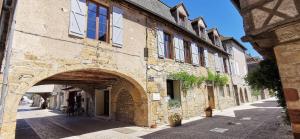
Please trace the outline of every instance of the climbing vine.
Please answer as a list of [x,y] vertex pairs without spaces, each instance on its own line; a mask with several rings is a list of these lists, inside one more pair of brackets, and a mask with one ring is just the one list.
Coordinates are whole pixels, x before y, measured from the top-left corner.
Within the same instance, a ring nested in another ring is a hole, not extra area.
[[228,84],[229,80],[229,77],[226,75],[221,74],[217,73],[213,73],[213,72],[209,70],[208,73],[208,75],[206,79],[206,82],[211,83],[214,85],[220,86],[224,86],[224,85]]
[[184,71],[180,71],[182,72],[174,73],[169,75],[169,78],[173,80],[178,80],[182,82],[181,85],[181,86],[184,92],[185,91],[186,91],[196,86],[201,86],[201,84],[207,79],[203,76],[200,76],[198,77],[192,74],[190,74]]
[[180,71],[182,72],[173,73],[169,75],[169,79],[182,81],[181,86],[184,92],[196,86],[200,87],[205,81],[213,83],[215,85],[219,86],[223,86],[227,84],[229,80],[228,75],[216,74],[210,71],[208,71],[208,75],[207,77],[203,76],[196,76],[192,74],[190,74],[184,71]]

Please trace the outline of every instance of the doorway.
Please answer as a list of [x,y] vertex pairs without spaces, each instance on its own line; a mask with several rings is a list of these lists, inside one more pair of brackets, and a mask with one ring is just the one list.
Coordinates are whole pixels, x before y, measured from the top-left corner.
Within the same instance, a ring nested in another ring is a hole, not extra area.
[[245,103],[243,92],[242,88],[240,88],[240,98],[242,103]]
[[215,102],[214,91],[212,86],[207,86],[208,94],[208,98],[209,106],[213,109],[215,109]]
[[245,88],[244,90],[246,102],[249,102],[248,93],[247,94],[247,89]]
[[110,98],[109,91],[107,90],[96,90],[95,93],[95,115],[98,116],[103,116],[108,117],[109,115],[109,111],[110,107],[109,102]]
[[234,85],[234,90],[236,102],[237,105],[240,105],[239,97],[237,85]]

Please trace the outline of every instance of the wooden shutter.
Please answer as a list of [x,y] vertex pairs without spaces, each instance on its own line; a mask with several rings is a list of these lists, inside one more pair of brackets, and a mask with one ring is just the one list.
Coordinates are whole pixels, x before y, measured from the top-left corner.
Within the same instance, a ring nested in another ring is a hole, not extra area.
[[221,72],[225,73],[224,63],[223,59],[224,58],[220,56],[219,60],[220,58],[220,64]]
[[235,62],[236,74],[239,75],[240,75],[239,66],[238,62]]
[[198,66],[199,66],[199,61],[198,48],[196,44],[194,43],[191,44],[192,50],[192,64]]
[[112,42],[114,46],[121,47],[123,46],[123,10],[117,7],[113,7],[112,26],[113,26],[112,31]]
[[180,54],[179,45],[179,41],[178,43],[179,40],[177,36],[175,36],[173,40],[175,51],[175,59],[176,61],[180,61]]
[[219,58],[218,53],[215,53],[214,57],[215,65],[215,69],[216,71],[220,71],[220,69]]
[[231,72],[234,76],[236,73],[235,64],[233,60],[230,60]]
[[230,71],[228,59],[225,60],[226,64],[227,71],[230,75],[231,73],[231,71]]
[[178,40],[179,48],[179,52],[180,62],[184,62],[185,61],[185,57],[184,54],[185,56],[184,51],[184,43],[182,38],[179,38]]
[[71,0],[70,20],[69,29],[69,33],[70,35],[82,38],[84,37],[85,30],[86,26],[85,22],[85,15],[87,11],[86,10],[86,0]]
[[158,57],[163,58],[164,58],[164,49],[165,51],[164,46],[164,34],[163,30],[159,29],[157,31],[157,45],[158,53]]
[[208,50],[206,49],[205,48],[204,52],[205,66],[205,67],[209,67],[209,63],[208,54]]

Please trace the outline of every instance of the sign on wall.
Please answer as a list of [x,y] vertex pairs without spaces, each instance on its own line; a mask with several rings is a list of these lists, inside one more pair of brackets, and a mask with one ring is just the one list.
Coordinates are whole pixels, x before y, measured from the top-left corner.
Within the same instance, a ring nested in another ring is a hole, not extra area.
[[161,93],[152,93],[152,100],[157,101],[159,101],[161,99],[160,94]]

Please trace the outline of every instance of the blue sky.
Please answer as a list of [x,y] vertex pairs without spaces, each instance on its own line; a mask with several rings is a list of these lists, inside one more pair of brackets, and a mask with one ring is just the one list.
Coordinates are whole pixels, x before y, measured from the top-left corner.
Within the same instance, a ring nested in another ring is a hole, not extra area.
[[253,56],[260,56],[252,47],[249,43],[243,43],[240,38],[246,34],[244,32],[242,18],[231,2],[230,0],[160,0],[170,6],[174,6],[180,2],[184,2],[185,5],[188,10],[190,17],[188,18],[193,19],[199,16],[200,16],[204,17],[205,21],[207,24],[209,28],[211,28],[216,27],[222,35],[227,36],[232,36],[234,37],[247,47],[248,51],[246,52],[249,53]]

